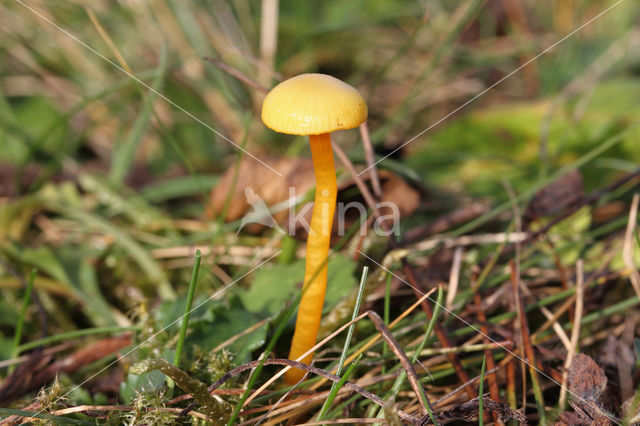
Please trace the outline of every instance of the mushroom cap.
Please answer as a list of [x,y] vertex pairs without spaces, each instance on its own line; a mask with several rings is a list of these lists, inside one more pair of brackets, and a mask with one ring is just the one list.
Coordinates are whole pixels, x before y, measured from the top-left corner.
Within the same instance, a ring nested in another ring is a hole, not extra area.
[[337,130],[355,128],[366,120],[368,112],[367,105],[358,91],[351,86],[331,76],[322,74],[302,74],[287,80],[279,84],[270,91],[264,100],[262,108],[262,119],[266,126],[277,132],[298,135],[314,135],[333,132]]

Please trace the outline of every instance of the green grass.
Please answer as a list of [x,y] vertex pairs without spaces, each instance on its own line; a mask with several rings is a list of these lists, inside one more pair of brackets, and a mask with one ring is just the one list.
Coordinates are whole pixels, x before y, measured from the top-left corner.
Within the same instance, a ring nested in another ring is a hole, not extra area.
[[[187,382],[210,384],[241,363],[288,353],[303,271],[303,238],[268,229],[237,232],[245,207],[244,186],[271,195],[302,179],[296,160],[310,155],[306,140],[266,130],[260,119],[262,92],[203,59],[214,58],[264,87],[303,72],[324,72],[347,81],[365,96],[369,109],[368,123],[379,168],[420,191],[419,206],[401,219],[400,232],[426,225],[473,203],[488,205],[483,214],[450,224],[441,234],[462,241],[463,257],[452,313],[440,315],[441,292],[428,301],[436,312],[429,322],[419,306],[391,330],[419,372],[425,394],[433,404],[462,383],[442,354],[442,341],[431,331],[441,325],[470,378],[479,376],[482,395],[486,365],[479,350],[467,348],[470,340],[479,338],[474,298],[480,294],[491,336],[504,341],[515,329],[508,266],[514,255],[507,243],[465,244],[466,236],[516,232],[513,208],[524,211],[535,193],[571,170],[579,169],[588,195],[639,169],[640,34],[637,28],[640,5],[625,1],[446,120],[439,120],[614,3],[583,0],[550,3],[496,2],[490,7],[478,0],[431,2],[369,0],[365,2],[279,0],[277,41],[273,57],[262,43],[263,3],[243,0],[205,2],[164,0],[156,2],[97,2],[86,5],[49,3],[9,2],[0,6],[5,26],[0,46],[0,362],[16,358],[19,364],[0,368],[0,396],[12,370],[38,348],[54,350],[52,362],[77,362],[77,350],[98,350],[111,336],[133,332],[134,349],[103,372],[105,364],[123,353],[108,353],[90,364],[59,374],[64,393],[81,385],[62,401],[37,392],[43,383],[3,401],[0,417],[28,412],[30,403],[42,400],[41,422],[107,424],[106,410],[55,415],[63,407],[124,405],[131,409],[110,412],[115,422],[196,422],[194,415],[179,418],[166,408],[185,409],[189,401],[170,402],[164,375],[157,370],[133,376],[126,371],[135,362],[159,358],[180,367]],[[575,294],[573,271],[578,257],[584,261],[586,284],[581,351],[595,358],[620,324],[634,320],[638,304],[621,254],[631,198],[639,190],[637,177],[607,193],[521,250],[521,280],[532,293],[522,301],[532,334],[545,323],[542,306],[554,313]],[[279,369],[261,364],[246,377],[232,377],[217,396],[233,409],[223,421],[276,420],[281,422],[381,416],[393,421],[405,409],[417,416],[418,401],[394,355],[381,340],[347,365],[346,361],[378,332],[366,319],[350,327],[346,338],[338,336],[318,351],[315,367],[338,372],[342,382],[328,386],[312,375],[286,398],[302,398],[326,390],[329,399],[294,409],[284,401],[268,412],[288,390],[277,383],[243,407],[249,395]],[[366,308],[380,312],[388,326],[415,301],[411,288],[359,255],[358,249],[408,280],[399,264],[406,259],[426,290],[448,283],[453,249],[447,241],[430,250],[394,250],[385,238],[370,235],[361,240],[354,224],[333,248],[322,332],[328,334]],[[539,374],[537,383],[515,388],[517,403],[531,422],[558,417],[558,385]],[[565,352],[551,326],[532,342],[548,356],[539,359],[550,372],[562,363],[550,355]],[[359,133],[356,128],[333,137],[357,167],[366,167]],[[361,396],[342,393],[346,380],[363,386],[386,401],[384,408]],[[293,172],[283,182],[250,156]],[[461,392],[447,404],[435,404],[433,416],[466,401]],[[393,192],[393,182],[385,177],[387,197],[402,204],[407,194]],[[340,201],[357,200],[360,191],[352,185],[340,192]],[[633,261],[640,268],[640,235],[635,223]],[[119,382],[110,388],[86,386],[108,375]],[[130,78],[95,52],[129,70],[142,84]],[[616,399],[609,414],[629,420]],[[288,203],[279,194],[273,211],[286,212]],[[566,311],[557,320],[566,331],[573,327]],[[500,347],[491,350],[496,362],[510,355]],[[216,212],[211,207],[212,192],[224,201]],[[505,396],[510,385],[500,373],[499,390]],[[514,201],[503,188],[504,179],[514,188]],[[480,396],[480,424],[488,408]],[[385,155],[420,134],[386,160]],[[520,342],[514,340],[511,352],[521,354]],[[174,387],[173,398],[185,392]]]

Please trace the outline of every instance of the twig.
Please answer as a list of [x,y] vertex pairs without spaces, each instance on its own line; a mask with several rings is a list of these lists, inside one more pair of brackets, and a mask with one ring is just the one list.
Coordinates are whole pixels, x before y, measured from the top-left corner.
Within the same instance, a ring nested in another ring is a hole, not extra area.
[[[556,325],[560,325],[557,320],[562,315],[568,310],[570,306],[573,306],[575,300],[575,296],[571,296],[550,316],[552,317],[547,317],[547,321],[537,330],[531,335],[531,340],[535,343],[540,334],[553,325],[555,330]],[[556,333],[565,346],[567,350],[570,346],[570,341],[566,335],[563,328],[561,333],[556,330]]]
[[[513,189],[508,180],[504,179],[502,182],[509,197],[511,201],[512,205],[513,214],[513,218],[515,225],[516,234],[522,234],[522,218],[520,210],[517,201],[517,197]],[[521,285],[520,278],[521,250],[521,241],[517,240],[515,242],[515,277],[518,288]]]
[[[557,320],[559,315],[552,313],[549,309],[544,306],[540,306],[540,310],[547,319],[549,321],[550,321],[555,332],[567,351],[568,351],[571,345],[570,340],[563,328]],[[526,285],[520,285],[520,289],[524,292],[526,296],[531,297],[535,299],[533,294]]]
[[637,220],[638,206],[640,199],[640,194],[636,193],[633,197],[626,229],[622,256],[625,265],[630,271],[630,280],[636,294],[640,299],[640,274],[633,258],[633,253],[635,244],[634,241],[634,231],[636,228]]
[[[262,0],[260,39],[260,58],[262,62],[268,70],[273,70],[274,66],[274,60],[277,48],[278,24],[279,0]],[[261,69],[259,79],[262,84],[268,84],[270,75]]]
[[[442,355],[450,352],[463,353],[496,349],[509,349],[513,347],[513,343],[509,340],[502,340],[504,341],[492,342],[484,344],[465,344],[465,345],[448,348],[433,348],[423,349],[420,353],[421,356],[425,356]],[[414,354],[416,351],[410,351],[409,354]]]
[[[434,401],[432,405],[437,406],[446,401],[450,398],[454,396],[461,391],[467,386],[471,385],[480,380],[480,376],[477,376],[457,387],[442,397]],[[500,369],[497,367],[492,369],[485,372],[485,374],[495,373]]]
[[[489,392],[492,399],[497,402],[500,402],[500,395],[496,376],[493,371],[497,370],[493,353],[490,349],[486,349],[484,352],[486,359],[488,369],[485,373],[489,386]],[[485,344],[489,344],[490,342],[488,337],[489,331],[487,324],[487,319],[482,307],[480,294],[476,292],[474,296],[474,300],[477,310],[476,316],[477,315],[479,322],[480,329],[483,334],[483,340]],[[492,416],[496,422],[498,419],[496,414],[492,412]]]
[[[548,240],[547,243],[551,249],[551,255],[553,258],[555,264],[558,271],[563,290],[569,290],[569,285],[565,270],[562,264],[562,262],[556,250],[555,244],[550,240]],[[574,317],[573,305],[571,304],[569,308],[569,315],[570,321],[573,321]]]
[[375,155],[368,128],[367,121],[361,124],[359,128],[364,147],[365,159],[369,173],[374,194],[379,199],[382,195],[382,191],[376,165],[375,164]]
[[[430,410],[433,414],[433,408],[427,396],[411,363],[406,355],[402,350],[400,345],[391,333],[380,316],[373,311],[368,311],[368,315],[370,319],[374,324],[376,328],[381,334],[390,348],[399,359],[406,373],[411,386],[414,391],[423,410],[423,414],[427,414]],[[424,395],[425,402],[421,396]]]
[[584,267],[582,259],[577,261],[576,268],[576,295],[575,312],[570,344],[566,359],[564,365],[564,370],[562,376],[562,382],[559,399],[559,405],[560,409],[564,409],[567,395],[567,388],[568,372],[578,347],[583,313],[584,299]]
[[339,145],[332,141],[333,150],[340,161],[349,172],[354,180],[355,183],[369,208],[371,208],[374,216],[378,218],[379,214],[376,202],[369,189],[365,184],[362,178],[358,174],[349,158]]
[[[50,348],[42,349],[42,355],[46,356],[55,354],[62,351],[69,349],[73,344],[69,342],[65,342],[61,344]],[[16,364],[20,364],[29,360],[32,354],[27,354],[15,358],[11,358],[6,360],[0,361],[0,368],[2,368]]]
[[[518,287],[518,280],[516,274],[516,268],[513,261],[510,262],[511,274],[511,280],[515,302],[518,306],[520,327],[524,349],[528,363],[529,371],[532,383],[533,392],[538,410],[539,420],[541,424],[545,424],[546,422],[544,401],[540,386],[536,368],[535,369],[536,362],[533,347],[531,343],[528,323],[525,314],[524,306],[522,300],[519,296]],[[526,393],[522,396],[526,398]]]
[[511,270],[511,287],[513,298],[513,306],[516,313],[512,326],[514,334],[517,336],[518,346],[520,350],[521,375],[522,395],[522,408],[526,407],[526,373],[525,362],[526,356],[525,351],[524,336],[523,338],[524,331],[522,328],[523,318],[525,314],[524,307],[521,301],[520,290],[516,273],[516,269],[511,260],[510,264]]
[[529,235],[525,232],[500,232],[502,233],[477,234],[462,236],[454,238],[446,236],[436,236],[430,239],[422,241],[414,245],[409,247],[409,249],[420,251],[425,251],[434,249],[439,246],[450,248],[461,246],[479,245],[483,244],[510,243],[517,243],[527,241]]
[[517,409],[517,404],[515,368],[516,362],[515,358],[513,358],[506,364],[507,382],[507,398],[508,402],[512,409]]
[[265,86],[254,80],[250,78],[238,70],[223,62],[217,59],[209,57],[204,57],[203,59],[209,62],[218,68],[230,75],[241,81],[251,87],[264,93],[268,93],[269,89]]
[[[609,265],[617,253],[614,251],[601,262],[601,266],[595,271],[591,273],[585,281],[584,288],[587,288],[595,281],[599,283],[604,283],[608,280],[615,279],[612,277],[607,277],[606,271]],[[568,305],[573,304],[576,296],[574,295],[567,299],[554,315],[554,321],[568,309]],[[532,341],[535,345],[539,340],[542,333],[549,326],[548,321],[537,331],[532,336]],[[615,275],[615,277],[619,277],[621,275]]]
[[407,230],[402,236],[400,243],[401,246],[414,243],[431,236],[445,231],[453,227],[472,220],[490,211],[487,203],[474,203],[467,206],[455,210],[437,218],[431,222]]
[[445,304],[446,310],[446,315],[453,310],[453,305],[457,292],[459,281],[462,257],[463,250],[462,247],[457,247],[454,252],[454,254],[450,273],[449,284],[447,290],[447,295]]

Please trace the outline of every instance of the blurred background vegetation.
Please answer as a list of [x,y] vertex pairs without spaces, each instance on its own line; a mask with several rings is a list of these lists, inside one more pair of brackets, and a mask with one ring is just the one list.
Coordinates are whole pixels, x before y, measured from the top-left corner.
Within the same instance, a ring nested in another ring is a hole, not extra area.
[[[293,260],[286,241],[272,233],[236,235],[237,222],[225,224],[220,215],[206,215],[211,192],[223,173],[234,168],[238,160],[251,161],[237,146],[272,165],[276,158],[309,157],[306,140],[269,132],[260,121],[261,89],[303,72],[326,72],[357,87],[369,102],[368,126],[378,159],[390,154],[378,167],[394,171],[422,192],[419,210],[403,222],[403,231],[477,200],[495,209],[510,198],[503,184],[507,179],[517,195],[530,195],[563,168],[580,166],[588,193],[639,167],[640,155],[638,120],[640,113],[640,4],[634,1],[558,0],[543,2],[524,0],[409,1],[367,0],[280,1],[274,16],[264,11],[278,2],[241,0],[107,0],[81,1],[9,0],[0,2],[0,267],[0,360],[16,356],[12,343],[24,293],[21,279],[36,267],[35,290],[48,319],[42,323],[35,303],[28,306],[22,344],[48,335],[65,342],[66,333],[87,329],[89,334],[136,329],[138,342],[174,320],[182,313],[191,271],[194,244],[208,247],[195,299],[198,304],[282,248],[289,253],[279,264],[261,269],[193,314],[187,352],[192,370],[208,381],[231,363],[219,354],[202,356],[247,328],[257,327],[225,347],[237,364],[252,359],[268,338],[270,322],[293,297],[303,267],[300,259]],[[326,309],[336,305],[354,288],[361,265],[344,252],[332,259],[333,286]],[[173,324],[131,356],[136,359],[152,354],[170,358],[179,324]],[[353,163],[364,164],[364,152],[358,131],[334,135]],[[123,377],[121,397],[128,403],[138,388],[134,376]],[[103,360],[65,380],[77,383],[106,364]],[[603,250],[586,237],[578,252]],[[510,215],[492,222],[493,229],[507,229]],[[75,397],[77,403],[98,401],[89,394]],[[589,224],[568,230],[572,235],[589,230]],[[621,219],[611,229],[625,228]]]

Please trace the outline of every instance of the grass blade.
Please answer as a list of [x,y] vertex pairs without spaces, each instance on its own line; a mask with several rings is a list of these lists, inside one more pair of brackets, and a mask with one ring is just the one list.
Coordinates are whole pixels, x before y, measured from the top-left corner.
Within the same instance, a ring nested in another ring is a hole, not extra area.
[[481,370],[479,387],[478,404],[478,413],[479,425],[482,426],[484,425],[484,412],[483,403],[484,381],[484,376],[486,368],[486,356],[485,356],[482,363]]
[[161,89],[167,66],[167,48],[163,47],[158,68],[160,72],[156,75],[151,85],[152,89],[145,98],[144,106],[141,112],[138,116],[124,141],[116,146],[114,152],[112,159],[110,174],[111,179],[117,182],[122,182],[130,170],[135,158],[135,152],[150,122],[153,108],[153,104],[157,94]]
[[42,346],[79,337],[100,334],[110,334],[136,330],[139,328],[134,326],[129,327],[111,326],[99,327],[76,330],[70,332],[62,333],[25,343],[17,347],[17,354]]
[[[36,268],[33,268],[30,275],[25,292],[22,306],[16,327],[16,331],[15,331],[12,350],[12,358],[17,357],[18,353],[18,348],[22,335],[22,333],[26,311],[29,304],[34,282],[38,271]],[[15,365],[10,367],[9,372],[11,373],[15,367]]]
[[180,359],[183,349],[192,306],[196,285],[197,283],[201,260],[201,254],[200,250],[197,250],[195,256],[191,280],[189,286],[187,299],[179,336],[174,357],[173,364],[178,367]]
[[345,373],[341,377],[340,381],[336,383],[334,382],[332,386],[329,394],[326,401],[323,405],[320,413],[317,420],[319,421],[326,416],[326,413],[340,390],[351,375],[355,368],[357,366],[363,355],[364,354],[360,354],[352,364],[350,364]]
[[[355,305],[353,311],[351,320],[354,320],[358,315],[362,300],[368,272],[368,267],[365,266],[362,273]],[[340,376],[345,362],[355,327],[355,322],[348,329],[345,342],[339,362],[336,375]],[[318,416],[318,420],[321,420],[326,414],[333,398],[328,398],[323,405]],[[335,395],[339,389],[344,383],[343,379],[338,383],[333,383],[331,388],[330,395]],[[349,370],[353,370],[353,365],[350,365]],[[347,373],[345,375],[344,380],[346,380]]]
[[140,194],[148,203],[159,203],[174,199],[200,195],[203,191],[209,191],[216,185],[219,180],[219,176],[209,175],[200,175],[196,177],[189,175],[181,177],[174,178],[151,184],[142,188]]

